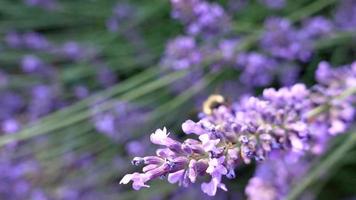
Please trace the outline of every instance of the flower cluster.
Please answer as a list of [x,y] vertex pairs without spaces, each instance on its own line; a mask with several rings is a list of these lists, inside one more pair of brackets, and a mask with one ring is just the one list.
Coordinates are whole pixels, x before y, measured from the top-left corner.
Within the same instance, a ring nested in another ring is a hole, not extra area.
[[184,24],[186,25],[186,31],[188,34],[195,35],[212,36],[225,33],[230,29],[230,20],[228,16],[220,5],[215,3],[210,3],[206,1],[202,0],[171,0],[172,5],[173,9],[172,14],[173,18],[180,20]]
[[[328,141],[336,134],[343,133],[354,120],[355,110],[352,104],[355,103],[355,95],[348,97],[344,95],[338,98],[334,98],[345,91],[345,89],[355,93],[356,83],[355,85],[356,75],[356,63],[352,63],[351,66],[344,66],[337,68],[331,68],[330,64],[326,62],[321,62],[316,72],[316,78],[319,84],[312,88],[313,93],[310,97],[312,104],[319,104],[328,105],[328,107],[320,107],[329,111],[320,113],[320,111],[311,113],[317,116],[310,117],[308,125],[313,141],[310,147],[310,153],[316,155],[323,154],[326,150]],[[245,191],[249,199],[253,200],[262,198],[271,200],[282,199],[287,195],[292,185],[296,183],[303,174],[305,174],[310,163],[307,158],[297,154],[289,152],[283,154],[276,152],[270,156],[270,160],[259,165],[253,178],[251,178]],[[277,178],[268,178],[272,176]]]
[[[266,18],[263,28],[252,45],[258,47],[263,51],[244,52],[250,48],[245,46],[245,40],[249,40],[249,36],[243,33],[239,33],[233,30],[231,23],[232,14],[225,12],[222,6],[202,0],[172,0],[172,17],[182,22],[186,30],[186,35],[178,36],[172,39],[168,42],[163,56],[161,59],[161,64],[165,71],[188,70],[191,72],[174,86],[174,91],[178,88],[186,88],[188,83],[191,85],[191,79],[195,80],[201,78],[206,71],[214,73],[218,72],[225,68],[235,69],[238,73],[240,82],[236,82],[237,85],[243,85],[251,91],[257,87],[267,87],[277,82],[284,86],[290,86],[297,82],[299,75],[303,69],[296,63],[309,61],[314,53],[315,41],[330,36],[335,33],[337,24],[335,22],[322,16],[318,16],[306,18],[297,25],[287,18],[275,17]],[[262,1],[268,6],[274,8],[281,8],[286,2],[283,1]]]
[[[142,173],[126,174],[120,182],[126,184],[133,180],[133,188],[149,187],[147,181],[160,177],[167,176],[169,182],[185,186],[195,182],[199,176],[208,175],[212,178],[209,182],[200,184],[202,191],[213,197],[218,189],[227,190],[225,184],[221,182],[223,176],[231,179],[235,177],[235,169],[243,163],[248,164],[254,161],[260,162],[266,160],[274,152],[285,152],[301,156],[307,152],[312,152],[318,142],[318,134],[331,135],[344,130],[353,118],[354,109],[351,104],[355,97],[355,86],[356,77],[355,70],[356,63],[334,70],[329,68],[325,69],[325,63],[321,63],[317,72],[319,83],[309,90],[302,84],[296,84],[291,87],[285,87],[278,90],[272,89],[265,89],[261,98],[247,97],[231,105],[220,105],[210,113],[203,114],[198,122],[188,120],[181,125],[184,133],[197,135],[198,139],[189,138],[181,142],[170,138],[166,128],[156,130],[150,137],[151,142],[164,147],[156,150],[156,156],[136,157],[132,161],[134,165],[146,164]],[[327,126],[327,131],[323,132],[312,127],[318,126]],[[325,78],[329,79],[324,87],[321,79]],[[324,88],[323,93],[315,89],[320,87]],[[342,105],[343,109],[338,108]]]
[[176,38],[168,43],[165,52],[164,56],[161,62],[162,66],[166,66],[175,70],[187,69],[188,68],[200,65],[202,58],[202,52],[198,49],[197,44],[194,37],[186,36],[182,36]]

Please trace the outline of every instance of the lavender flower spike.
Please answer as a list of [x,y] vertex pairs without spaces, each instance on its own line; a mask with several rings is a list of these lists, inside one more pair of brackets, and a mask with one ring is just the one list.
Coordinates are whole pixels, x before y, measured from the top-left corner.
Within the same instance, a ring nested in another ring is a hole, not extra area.
[[[186,187],[190,184],[196,182],[199,176],[210,176],[210,181],[201,184],[202,192],[214,197],[218,188],[227,191],[226,185],[222,183],[222,177],[235,178],[235,169],[243,163],[248,164],[254,161],[260,162],[270,158],[273,153],[291,154],[301,156],[307,153],[315,152],[320,143],[324,142],[323,138],[328,137],[345,130],[353,119],[354,109],[351,104],[355,101],[356,86],[356,63],[336,69],[330,69],[326,63],[321,63],[317,72],[317,78],[319,83],[309,90],[302,84],[296,84],[291,87],[285,87],[278,90],[272,89],[265,89],[261,98],[254,97],[244,98],[230,106],[222,104],[208,113],[202,114],[198,122],[188,120],[182,124],[182,128],[185,133],[198,135],[198,139],[188,138],[182,142],[172,139],[166,128],[156,130],[150,137],[152,143],[159,145],[164,147],[157,150],[155,156],[139,157],[134,158],[133,164],[138,165],[142,163],[145,164],[141,173],[135,173],[124,176],[120,183],[125,184],[133,180],[133,188],[138,189],[149,186],[145,182],[160,177],[168,177],[168,181]],[[255,186],[266,187],[261,183],[257,182]]]

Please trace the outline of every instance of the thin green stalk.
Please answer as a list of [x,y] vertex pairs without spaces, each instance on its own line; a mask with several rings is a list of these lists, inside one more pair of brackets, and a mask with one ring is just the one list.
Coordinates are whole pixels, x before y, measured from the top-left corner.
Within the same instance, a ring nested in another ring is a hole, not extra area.
[[98,92],[80,101],[75,103],[72,105],[57,111],[53,113],[42,118],[33,124],[29,124],[27,127],[23,128],[28,130],[35,129],[42,129],[44,125],[42,125],[50,122],[57,123],[62,118],[70,116],[77,113],[91,105],[96,99],[104,100],[108,99],[113,96],[127,91],[136,87],[148,80],[156,76],[158,71],[154,68],[151,68],[125,81],[103,91]]
[[191,87],[185,91],[172,101],[166,103],[157,108],[155,112],[151,114],[152,118],[152,122],[163,117],[161,116],[176,109],[180,106],[181,106],[195,95],[201,91],[213,82],[218,76],[218,74],[210,74],[200,80],[195,84]]
[[329,37],[326,37],[319,40],[314,43],[314,49],[322,49],[329,48],[334,45],[340,43],[356,38],[355,35],[355,31],[346,31],[344,32],[338,32],[334,34]]
[[72,127],[77,130],[78,130],[76,134],[70,137],[66,138],[65,139],[60,141],[62,144],[59,145],[51,144],[51,148],[48,148],[48,150],[42,150],[44,149],[34,152],[35,151],[29,152],[36,154],[36,157],[40,160],[45,160],[58,157],[58,156],[63,154],[72,150],[81,144],[87,144],[82,142],[83,141],[88,141],[87,138],[92,138],[89,136],[91,136],[96,134],[90,134],[90,133],[93,129],[92,125],[85,124],[85,125],[78,126],[76,127]]
[[338,0],[317,0],[319,1],[315,1],[310,4],[302,9],[295,12],[288,16],[288,17],[292,22],[296,22],[299,20],[306,18],[319,11],[325,8],[326,7],[338,2]]
[[[57,152],[62,150],[60,149],[66,148],[72,141],[76,140],[80,140],[86,137],[87,137],[87,133],[91,130],[92,130],[92,125],[90,124],[85,123],[81,123],[73,127],[69,127],[71,128],[69,129],[76,130],[75,132],[72,131],[68,133],[66,132],[61,131],[61,133],[54,133],[59,135],[61,135],[62,139],[60,140],[61,144],[59,147],[55,142],[52,142],[54,138],[47,138],[51,141],[43,145],[42,142],[39,146],[36,142],[34,146],[31,142],[20,147],[18,152],[17,152],[11,157],[14,159],[20,159],[27,156],[39,153],[44,152],[47,154],[51,154],[53,152]],[[62,135],[65,134],[67,135]]]
[[[67,164],[64,159],[65,159],[63,156],[59,158],[56,158],[56,160],[51,159],[47,160],[41,160],[41,158],[37,158],[41,161],[41,167],[43,167],[44,173],[49,175],[58,174],[58,172],[61,172],[61,170],[67,170],[63,167]],[[108,144],[107,140],[105,138],[99,139],[98,140],[98,136],[93,133],[91,137],[85,139],[85,140],[81,141],[82,143],[86,143],[90,142],[94,144],[95,144],[96,148],[95,151],[89,153],[93,154],[97,154],[112,146]],[[89,147],[85,148],[81,148],[82,153],[81,151],[80,153],[78,147],[73,148],[75,149],[70,149],[63,151],[63,155],[67,155],[69,154],[64,154],[70,152],[77,156],[84,152],[88,152],[90,150]],[[67,176],[70,175],[68,171]],[[70,150],[74,150],[75,151],[70,151]]]
[[[91,135],[90,131],[94,130],[94,127],[90,124],[84,123],[86,124],[80,124],[69,128],[74,130],[79,129],[75,134],[70,135],[70,137],[67,137],[59,142],[64,143],[64,148],[62,147],[63,145],[59,145],[51,144],[47,145],[52,147],[51,149],[47,151],[43,151],[43,149],[38,149],[35,151],[25,151],[29,154],[34,153],[39,153],[39,158],[42,160],[46,160],[58,157],[69,151],[74,150],[72,153],[75,153],[79,151],[86,151],[91,152],[95,150],[97,150],[97,144],[93,143],[75,143],[78,144],[74,146],[70,145],[71,146],[67,148],[67,143],[69,143],[72,141],[80,141],[86,139],[86,138],[91,136]],[[151,100],[147,101],[147,99],[142,105],[141,103],[140,107],[150,106],[149,105],[154,102],[161,97],[161,95],[157,95]],[[100,133],[92,133],[95,134],[99,134],[96,136],[101,137]],[[61,133],[61,135],[65,134],[67,133]],[[126,127],[121,127],[124,128]]]
[[[86,119],[91,116],[91,112],[87,110],[67,118],[62,120],[61,123],[54,123],[47,127],[43,127],[31,129],[25,129],[21,131],[16,134],[0,137],[0,147],[12,142],[25,140],[26,139],[60,129],[68,126],[82,121]],[[130,101],[169,84],[177,80],[183,76],[187,71],[180,71],[168,75],[162,78],[149,83],[141,87],[131,91],[121,98],[121,100],[126,101]],[[112,103],[107,104],[100,107],[99,112],[103,112],[104,111],[112,108]]]

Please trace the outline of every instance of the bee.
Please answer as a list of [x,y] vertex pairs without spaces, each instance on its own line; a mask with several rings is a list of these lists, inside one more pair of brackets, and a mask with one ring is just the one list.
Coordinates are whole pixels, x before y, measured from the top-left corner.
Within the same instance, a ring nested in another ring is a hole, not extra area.
[[224,104],[225,102],[225,101],[224,97],[218,94],[215,94],[211,95],[204,101],[203,106],[203,113],[208,114],[206,115],[211,115],[214,109],[219,107],[219,106]]

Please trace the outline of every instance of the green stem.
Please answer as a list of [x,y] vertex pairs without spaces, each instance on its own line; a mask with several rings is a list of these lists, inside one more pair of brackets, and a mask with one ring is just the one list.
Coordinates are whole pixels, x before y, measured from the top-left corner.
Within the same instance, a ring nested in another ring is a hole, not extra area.
[[322,49],[329,48],[339,43],[345,43],[345,41],[349,41],[350,39],[355,38],[355,31],[345,31],[343,32],[337,32],[330,36],[331,37],[326,37],[319,40],[314,43],[314,49],[319,50],[317,49]]
[[[36,149],[30,153],[38,154],[38,159],[52,161],[62,155],[66,153],[71,151],[72,153],[81,152],[93,152],[98,150],[98,145],[95,143],[86,143],[80,142],[85,140],[86,142],[88,137],[92,137],[93,134],[97,134],[97,137],[102,137],[100,133],[89,133],[95,128],[91,124],[83,123],[84,124],[75,125],[74,127],[70,127],[70,129],[75,129],[73,130],[80,129],[74,133],[70,132],[71,135],[68,136],[60,141],[63,145],[52,143],[48,144],[47,147],[51,147],[51,149],[47,151],[43,151],[43,148]],[[155,101],[161,97],[161,95],[156,95],[153,99],[149,101],[147,100],[140,105],[142,108],[150,105],[152,100]],[[20,155],[22,155],[22,157],[25,152],[29,153],[28,149]],[[63,136],[63,130],[61,134]],[[74,145],[72,141],[75,141]],[[120,128],[125,128],[124,126]]]
[[[67,118],[68,119],[64,119],[59,123],[54,121],[54,123],[49,126],[41,127],[35,127],[32,129],[25,129],[21,131],[16,134],[8,135],[0,137],[0,147],[12,142],[25,140],[26,139],[60,129],[84,120],[91,116],[90,109],[82,112]],[[120,100],[126,101],[130,101],[149,93],[153,91],[169,84],[177,80],[187,73],[184,71],[180,71],[168,75],[162,78],[149,83],[141,87],[131,91],[121,98]],[[102,112],[111,109],[113,106],[113,102],[109,102],[98,109],[98,112]]]
[[153,114],[152,112],[151,119],[153,121],[160,119],[166,114],[173,111],[181,106],[195,95],[201,91],[209,85],[217,78],[218,74],[210,74],[203,78],[191,87],[185,91],[176,98],[175,99],[164,104],[157,108]]
[[300,20],[312,15],[313,14],[332,4],[337,2],[339,0],[318,0],[320,1],[315,1],[302,9],[295,12],[288,16],[289,19],[293,22]]
[[97,93],[68,107],[64,108],[44,117],[32,124],[29,124],[27,127],[23,128],[28,130],[35,129],[42,129],[46,124],[51,123],[49,126],[53,124],[58,124],[58,122],[61,118],[65,118],[72,115],[77,113],[85,109],[98,99],[103,100],[109,99],[114,96],[132,89],[156,76],[157,70],[152,68],[145,71],[131,78],[124,82],[118,84],[106,90]]

